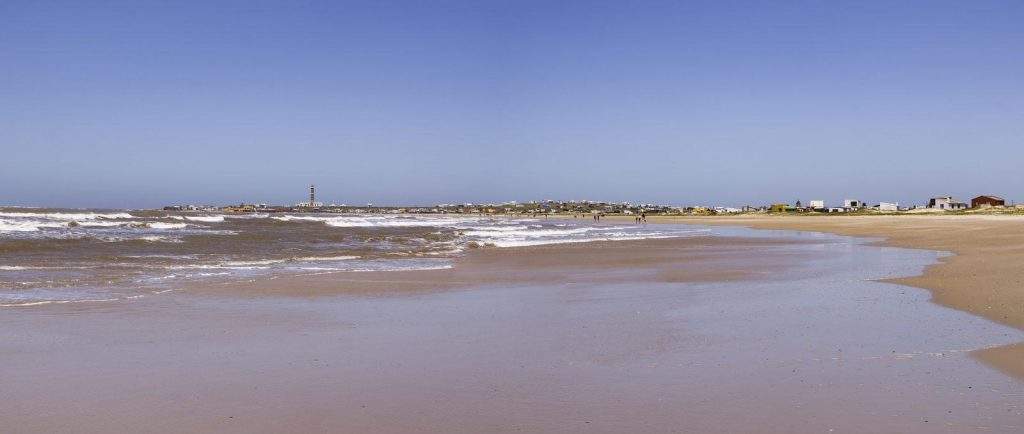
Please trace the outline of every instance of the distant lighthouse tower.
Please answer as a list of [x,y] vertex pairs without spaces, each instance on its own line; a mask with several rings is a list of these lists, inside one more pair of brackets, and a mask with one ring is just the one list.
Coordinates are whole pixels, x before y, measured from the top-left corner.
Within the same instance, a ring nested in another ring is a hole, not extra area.
[[311,184],[309,187],[309,202],[301,202],[296,203],[295,207],[305,209],[312,210],[323,207],[324,204],[316,201],[315,190],[315,185]]

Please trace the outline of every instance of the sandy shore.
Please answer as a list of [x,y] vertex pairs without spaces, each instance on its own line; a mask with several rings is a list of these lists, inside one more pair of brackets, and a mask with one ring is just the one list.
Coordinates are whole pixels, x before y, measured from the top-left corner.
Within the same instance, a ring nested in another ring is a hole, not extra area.
[[[925,292],[872,280],[916,273],[935,256],[930,252],[862,246],[847,239],[808,234],[795,237],[696,236],[692,238],[571,244],[473,251],[447,270],[326,274],[199,286],[129,302],[59,305],[0,311],[0,425],[5,433],[167,433],[340,432],[395,433],[433,432],[658,433],[848,433],[1019,432],[1024,416],[1022,383],[972,360],[967,351],[1011,342],[1006,327],[928,303]],[[992,353],[995,367],[1012,372],[1012,355]]]
[[452,268],[437,270],[362,272],[357,273],[341,272],[304,276],[282,276],[269,280],[241,281],[215,285],[199,284],[184,288],[186,292],[197,294],[230,294],[243,297],[281,296],[313,297],[342,294],[369,296],[391,296],[494,285],[505,285],[643,282],[717,282],[768,277],[772,271],[787,267],[806,257],[783,253],[763,256],[750,256],[751,249],[797,244],[801,241],[751,238],[698,236],[690,238],[638,240],[559,244],[509,248],[486,248],[475,250],[456,260]]
[[[882,237],[884,245],[951,252],[955,255],[943,259],[920,276],[895,279],[896,283],[927,289],[932,293],[936,303],[983,317],[1024,330],[1024,216],[953,216],[931,215],[871,216],[763,216],[671,217],[650,219],[656,222],[670,222],[719,225],[737,225],[763,229],[781,229],[824,232],[861,237]],[[978,357],[1009,374],[1024,379],[1024,343],[1008,347],[978,352]]]

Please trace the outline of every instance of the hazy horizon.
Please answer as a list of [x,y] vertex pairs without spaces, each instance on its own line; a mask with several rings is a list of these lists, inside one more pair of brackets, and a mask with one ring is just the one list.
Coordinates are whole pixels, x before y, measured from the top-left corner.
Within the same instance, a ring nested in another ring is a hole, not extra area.
[[1007,1],[858,2],[854,4],[807,2],[435,2],[219,2],[38,3],[17,1],[0,3],[0,205],[115,208],[147,208],[179,203],[226,204],[242,201],[292,204],[305,199],[309,183],[315,183],[324,202],[391,205],[579,199],[735,206],[822,199],[834,204],[845,198],[919,205],[937,194],[965,199],[991,193],[1015,202],[1024,196],[1024,176],[1016,160],[1024,135],[1024,3]]
[[[840,199],[828,199],[819,196],[798,198],[787,200],[783,198],[776,200],[757,200],[748,202],[696,201],[642,201],[627,199],[616,200],[603,198],[557,198],[553,197],[495,200],[462,201],[458,200],[443,202],[369,202],[362,203],[332,200],[318,195],[316,199],[326,205],[333,206],[366,207],[431,207],[437,205],[458,205],[471,204],[475,205],[494,204],[542,202],[550,200],[558,202],[584,202],[650,204],[672,206],[742,207],[747,206],[761,207],[779,203],[785,203],[792,205],[799,201],[806,207],[813,200],[824,200],[827,207],[841,207],[846,199],[858,200],[864,202],[869,206],[874,206],[881,202],[895,203],[910,208],[920,205],[926,205],[928,200],[937,196],[930,196],[904,202],[881,199],[876,200],[853,195],[844,196]],[[308,188],[306,198],[278,202],[262,200],[245,199],[223,202],[201,201],[183,201],[162,203],[149,206],[106,206],[84,205],[79,206],[44,204],[43,205],[31,204],[0,203],[0,208],[19,209],[70,209],[93,210],[132,210],[157,209],[168,206],[185,205],[208,206],[226,206],[244,204],[266,204],[272,206],[294,206],[308,201]],[[987,194],[982,193],[966,196],[952,195],[955,199],[969,204],[972,198]],[[1016,205],[1019,201],[1004,197],[1008,205]]]

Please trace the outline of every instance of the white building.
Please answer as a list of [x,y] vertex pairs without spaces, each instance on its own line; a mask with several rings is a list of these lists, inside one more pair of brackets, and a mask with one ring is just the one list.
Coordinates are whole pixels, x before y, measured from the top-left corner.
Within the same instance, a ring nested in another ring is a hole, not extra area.
[[845,199],[843,207],[849,209],[856,209],[863,208],[867,205],[862,201],[849,199]]
[[809,202],[809,208],[816,209],[823,209],[827,206],[825,206],[825,201],[823,200],[812,200],[810,201]]
[[899,210],[899,203],[892,203],[880,202],[876,207],[879,211],[886,212],[895,212]]
[[943,197],[934,197],[929,200],[927,208],[947,210],[960,210],[968,208],[967,204],[962,202],[958,202],[950,196],[945,196]]

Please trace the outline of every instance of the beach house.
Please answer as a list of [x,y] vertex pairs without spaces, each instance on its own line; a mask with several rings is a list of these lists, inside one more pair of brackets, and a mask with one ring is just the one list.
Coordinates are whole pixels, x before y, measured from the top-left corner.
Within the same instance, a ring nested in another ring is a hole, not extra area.
[[824,200],[812,200],[810,201],[809,202],[809,208],[816,210],[820,210],[825,208],[826,207],[825,202]]
[[962,210],[967,208],[967,204],[962,202],[957,202],[950,196],[945,196],[941,197],[934,197],[929,200],[927,207],[931,209],[954,210]]
[[880,202],[874,208],[881,212],[894,212],[899,211],[899,203],[894,203]]
[[987,195],[984,195],[973,198],[971,201],[971,208],[984,208],[998,206],[1005,206],[1005,200],[1000,197]]
[[862,201],[858,200],[846,199],[845,198],[843,207],[850,211],[860,209],[866,207],[866,204]]

